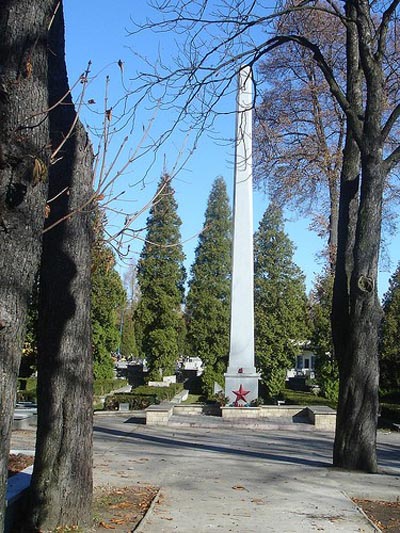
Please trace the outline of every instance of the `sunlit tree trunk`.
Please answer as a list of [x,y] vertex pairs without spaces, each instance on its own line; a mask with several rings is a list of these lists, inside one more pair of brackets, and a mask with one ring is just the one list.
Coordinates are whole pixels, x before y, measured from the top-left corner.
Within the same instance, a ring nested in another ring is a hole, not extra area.
[[9,0],[1,2],[0,15],[0,531],[3,531],[8,458],[16,391],[17,377],[25,334],[28,303],[39,264],[47,187],[47,173],[49,133],[46,111],[48,104],[47,71],[47,34],[53,11],[57,2],[52,0]]
[[[50,127],[53,151],[58,148],[63,139],[68,138],[57,157],[59,161],[51,166],[49,181],[49,204],[50,212],[44,237],[40,284],[38,386],[38,428],[35,461],[31,487],[32,505],[30,516],[32,530],[46,530],[65,525],[91,526],[92,474],[92,366],[90,312],[90,291],[91,245],[92,241],[90,201],[92,193],[92,150],[86,133],[79,120],[73,125],[77,117],[69,95],[50,114]],[[50,105],[57,103],[69,91],[64,56],[64,25],[61,6],[51,30],[49,53],[49,81]],[[51,229],[51,226],[70,213],[74,214]]]

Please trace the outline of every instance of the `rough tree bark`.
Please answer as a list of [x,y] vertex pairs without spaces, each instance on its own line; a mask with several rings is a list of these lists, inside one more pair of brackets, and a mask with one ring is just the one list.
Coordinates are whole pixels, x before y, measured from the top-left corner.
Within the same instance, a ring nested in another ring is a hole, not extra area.
[[25,334],[28,301],[39,265],[47,188],[47,171],[49,134],[46,110],[48,103],[47,74],[47,35],[53,12],[57,2],[53,0],[9,0],[1,2],[0,15],[0,530],[3,531],[8,456],[15,400],[17,377]]
[[[333,297],[332,324],[333,337],[340,376],[340,388],[333,459],[334,465],[354,470],[377,471],[376,436],[378,413],[379,370],[378,359],[378,338],[381,319],[381,311],[377,291],[377,278],[381,231],[383,190],[388,168],[383,159],[383,138],[381,128],[384,101],[382,60],[384,47],[373,54],[373,43],[368,26],[370,19],[369,9],[361,2],[346,2],[347,26],[347,97],[358,117],[364,117],[362,126],[354,122],[348,129],[342,176],[339,227],[339,246]],[[366,82],[366,105],[362,106],[363,96],[362,76]]]
[[[64,139],[69,138],[57,156],[60,160],[50,167],[49,182],[49,204],[50,212],[47,222],[48,231],[44,235],[40,285],[38,385],[38,428],[35,460],[31,488],[31,530],[46,530],[65,525],[91,526],[92,476],[92,362],[90,316],[90,279],[92,234],[91,223],[92,172],[93,152],[86,133],[78,118],[69,94],[50,114],[50,129],[53,152]],[[61,6],[54,21],[49,38],[49,83],[50,107],[62,98],[69,89],[64,57],[64,20]],[[75,214],[54,227],[49,227],[72,212]]]

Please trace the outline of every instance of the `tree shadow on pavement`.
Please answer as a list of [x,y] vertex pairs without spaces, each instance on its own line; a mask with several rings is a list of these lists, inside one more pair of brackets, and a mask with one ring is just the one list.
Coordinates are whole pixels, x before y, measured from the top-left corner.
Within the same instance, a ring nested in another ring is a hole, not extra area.
[[148,435],[136,432],[135,433],[95,426],[93,432],[111,435],[117,437],[124,437],[135,440],[149,442],[155,445],[166,446],[172,448],[181,448],[194,449],[209,452],[215,452],[233,455],[252,457],[271,461],[302,465],[314,467],[331,467],[331,462],[327,460],[323,461],[315,459],[288,455],[280,453],[269,453],[215,445],[190,442],[167,437]]

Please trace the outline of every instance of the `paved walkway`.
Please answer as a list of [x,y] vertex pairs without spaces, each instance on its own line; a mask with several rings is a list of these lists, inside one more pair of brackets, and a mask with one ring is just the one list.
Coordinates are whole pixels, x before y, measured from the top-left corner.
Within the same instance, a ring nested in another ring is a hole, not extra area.
[[[373,475],[341,471],[330,467],[333,441],[333,434],[302,430],[301,424],[289,431],[266,428],[256,430],[249,428],[193,427],[151,427],[143,425],[143,418],[139,414],[128,417],[121,414],[96,415],[94,438],[94,477],[96,485],[126,486],[139,483],[150,483],[161,487],[161,497],[140,529],[140,533],[189,532],[204,533],[211,531],[244,533],[353,532],[373,532],[374,528],[352,503],[350,497],[393,500],[400,497],[400,433],[379,434],[379,463],[383,473]],[[19,432],[18,438],[13,439],[13,446],[22,449],[32,446],[32,432]]]
[[252,533],[276,532],[291,533],[319,531],[328,532],[369,532],[375,530],[352,503],[350,497],[394,500],[400,496],[400,433],[379,434],[379,460],[383,473],[372,475],[342,471],[330,467],[333,441],[333,435],[328,433],[294,431],[257,431],[246,428],[220,428],[150,427],[140,424],[140,418],[95,415],[95,480],[97,484],[126,485],[132,483],[151,483],[161,487],[161,498],[140,530],[144,533],[183,532],[205,533],[210,531]]

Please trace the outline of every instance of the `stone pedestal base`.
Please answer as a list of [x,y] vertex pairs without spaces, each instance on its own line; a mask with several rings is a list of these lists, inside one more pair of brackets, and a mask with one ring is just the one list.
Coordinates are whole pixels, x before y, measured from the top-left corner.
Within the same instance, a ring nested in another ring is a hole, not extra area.
[[258,383],[260,376],[254,368],[248,369],[247,368],[239,369],[243,372],[230,372],[230,369],[224,374],[225,378],[225,396],[229,398],[229,405],[241,406],[245,406],[258,398]]

